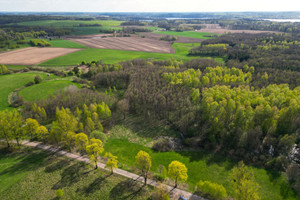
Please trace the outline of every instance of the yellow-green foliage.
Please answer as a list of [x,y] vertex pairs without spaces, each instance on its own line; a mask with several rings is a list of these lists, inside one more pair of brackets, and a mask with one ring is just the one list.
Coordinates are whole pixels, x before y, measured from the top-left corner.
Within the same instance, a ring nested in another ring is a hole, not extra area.
[[218,84],[223,84],[244,83],[248,83],[252,80],[252,76],[251,72],[244,73],[241,69],[234,68],[220,67],[216,66],[218,67],[213,68],[208,66],[202,74],[200,70],[189,69],[183,72],[175,73],[163,73],[162,76],[163,78],[172,84],[181,85],[185,85],[191,87],[198,87],[211,85]]
[[0,75],[2,74],[6,74],[11,72],[5,67],[7,66],[4,65],[0,65]]
[[231,183],[234,195],[235,200],[257,200],[259,199],[258,192],[258,184],[255,182],[253,172],[254,171],[250,170],[241,160],[238,165],[237,167],[233,168],[231,176]]
[[185,165],[182,163],[178,161],[173,161],[169,164],[168,169],[168,174],[171,179],[175,180],[175,187],[177,187],[177,185],[178,181],[182,181],[184,182],[186,181],[188,177],[187,173],[187,169]]
[[211,88],[205,88],[203,91],[202,107],[206,117],[217,127],[222,127],[225,122],[231,122],[233,127],[240,127],[242,130],[252,128],[259,124],[260,124],[265,133],[276,130],[278,120],[281,120],[281,117],[286,117],[286,113],[289,113],[289,117],[296,116],[300,108],[300,87],[295,88],[294,90],[290,90],[287,84],[283,84],[281,85],[270,85],[266,88],[259,90],[250,89],[249,86],[243,86],[232,88],[232,89],[228,86],[215,86]]
[[136,157],[136,163],[137,167],[141,170],[142,174],[142,175],[145,179],[145,184],[146,184],[148,173],[152,165],[151,157],[150,156],[147,152],[143,151],[139,151]]
[[75,145],[78,150],[82,152],[86,150],[86,146],[88,145],[88,136],[86,134],[82,133],[79,133],[75,135]]
[[213,183],[209,181],[199,181],[198,185],[197,183],[197,188],[202,194],[209,195],[211,198],[216,199],[223,199],[227,197],[227,193],[225,188],[221,185],[214,183]]
[[38,124],[37,120],[30,118],[28,118],[28,120],[27,118],[24,126],[24,130],[26,134],[31,136],[31,138],[32,138],[37,135],[37,134],[39,127],[39,122]]
[[47,47],[51,46],[51,44],[45,40],[41,39],[32,39],[31,41],[30,39],[30,44],[33,46],[43,47]]
[[114,168],[116,169],[119,167],[117,166],[118,160],[117,161],[118,157],[111,154],[111,153],[107,153],[106,152],[105,157],[107,157],[107,161],[105,165],[105,168],[109,168],[113,174],[113,170]]
[[227,44],[207,44],[209,45],[204,45],[202,46],[208,49],[211,49],[209,48],[213,49],[218,48],[226,50],[229,45]]
[[97,164],[98,158],[100,155],[104,150],[102,141],[98,139],[94,139],[94,138],[90,140],[90,144],[86,146],[86,151],[89,156],[90,162],[95,164],[95,165],[97,169]]
[[36,135],[39,140],[45,140],[47,139],[49,135],[49,131],[48,130],[45,126],[39,126],[39,129],[38,127],[36,134],[38,135]]

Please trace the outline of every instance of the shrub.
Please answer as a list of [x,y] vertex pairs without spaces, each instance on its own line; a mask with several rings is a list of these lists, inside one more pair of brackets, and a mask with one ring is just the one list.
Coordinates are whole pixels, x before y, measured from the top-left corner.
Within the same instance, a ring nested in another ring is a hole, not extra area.
[[169,192],[168,191],[166,187],[167,186],[165,186],[161,184],[159,184],[157,188],[154,191],[152,195],[152,200],[170,200]]
[[90,138],[93,138],[101,140],[103,143],[107,143],[106,142],[108,139],[105,133],[102,132],[98,130],[95,130],[90,133]]
[[38,75],[36,75],[34,79],[35,84],[38,84],[42,82],[42,78]]
[[168,175],[168,172],[165,166],[161,165],[158,167],[158,178],[161,180],[166,180]]
[[56,192],[56,196],[59,198],[61,198],[63,196],[63,192],[62,189],[58,189]]
[[171,142],[167,139],[160,139],[153,145],[153,149],[159,151],[164,152],[172,150],[172,146]]
[[210,198],[217,199],[223,199],[227,197],[227,193],[225,188],[221,185],[214,183],[213,183],[209,181],[199,181],[199,184],[198,182],[197,187],[198,191],[205,195],[209,196]]

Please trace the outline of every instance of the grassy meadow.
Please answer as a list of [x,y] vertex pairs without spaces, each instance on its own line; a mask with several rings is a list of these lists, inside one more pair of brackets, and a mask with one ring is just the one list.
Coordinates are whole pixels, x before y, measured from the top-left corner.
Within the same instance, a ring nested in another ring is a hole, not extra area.
[[41,83],[33,85],[29,87],[27,87],[21,90],[19,93],[20,96],[23,96],[25,101],[32,101],[44,99],[55,93],[55,91],[62,89],[71,85],[75,85],[78,87],[80,87],[80,85],[76,83],[74,83],[68,80],[53,80],[49,81],[45,81]]
[[63,189],[63,199],[90,199],[113,200],[133,199],[140,200],[144,200],[149,198],[153,189],[152,187],[142,187],[142,185],[131,180],[118,175],[112,175],[108,172],[100,169],[99,170],[95,170],[86,164],[71,160],[67,158],[46,153],[42,151],[25,148],[28,150],[23,153],[17,153],[9,154],[2,151],[0,155],[0,199],[4,200],[27,199],[56,199],[56,189]]
[[51,45],[51,47],[67,48],[87,48],[87,47],[81,44],[71,41],[60,39],[55,39],[51,40],[47,40],[47,43],[48,41]]
[[[33,81],[35,76],[38,75],[39,75],[43,78],[45,78],[47,75],[44,73],[30,73],[32,72],[28,73],[17,74],[1,75],[0,78],[0,110],[2,110],[8,108],[9,108],[8,99],[8,95],[16,89],[23,87],[25,85],[31,81]],[[52,74],[51,77],[53,76]]]
[[156,31],[155,33],[163,34],[167,35],[178,36],[194,38],[203,39],[211,39],[211,37],[206,37],[209,36],[218,35],[220,34],[210,33],[201,32],[189,31],[178,32],[174,31]]

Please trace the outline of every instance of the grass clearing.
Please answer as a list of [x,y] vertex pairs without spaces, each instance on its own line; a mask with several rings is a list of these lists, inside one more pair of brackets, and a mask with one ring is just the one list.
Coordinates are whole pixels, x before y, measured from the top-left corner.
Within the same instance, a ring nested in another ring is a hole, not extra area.
[[157,33],[167,35],[177,36],[186,37],[202,39],[209,39],[213,38],[208,36],[211,36],[216,35],[216,36],[221,34],[209,33],[203,32],[187,31],[180,32],[172,31],[158,31],[154,32]]
[[76,43],[76,42],[60,39],[56,39],[52,40],[45,40],[51,44],[51,47],[69,48],[87,48],[87,47],[81,44]]
[[[113,200],[133,199],[138,200],[144,200],[149,198],[152,191],[152,187],[142,187],[142,184],[118,175],[112,175],[108,172],[101,169],[95,170],[86,164],[63,157],[51,154],[46,154],[38,150],[32,150],[32,152],[26,157],[21,160],[22,165],[15,162],[11,155],[5,155],[4,159],[0,158],[0,162],[7,163],[9,159],[12,165],[10,165],[0,172],[0,180],[9,180],[2,177],[24,171],[27,173],[22,176],[14,179],[9,186],[1,187],[0,199],[4,200],[27,199],[56,199],[56,189],[63,189],[63,199],[90,199]],[[38,166],[34,165],[31,161],[35,156],[41,154],[41,160],[38,156],[34,161],[35,162],[40,161]],[[16,154],[18,158],[24,154]],[[0,184],[6,183],[6,181],[1,181]]]
[[[24,73],[20,74],[14,74],[4,75],[0,75],[0,110],[5,110],[3,109],[9,108],[8,99],[8,95],[16,89],[20,88],[27,84],[28,82],[33,81],[35,76],[38,75],[39,75],[43,78],[45,78],[47,75],[44,73]],[[50,78],[55,76],[51,74]]]
[[23,89],[19,92],[19,95],[24,97],[24,100],[28,101],[32,101],[44,99],[55,93],[55,91],[62,89],[71,85],[75,85],[78,87],[80,87],[80,85],[71,81],[67,80],[52,80],[48,81],[45,81],[41,83],[33,85],[34,86],[27,87]]
[[[109,64],[135,59],[145,59],[162,60],[166,60],[174,58],[180,60],[186,61],[192,59],[201,58],[198,56],[187,56],[188,50],[193,47],[194,44],[174,43],[172,48],[175,48],[176,54],[160,53],[143,52],[131,51],[118,50],[106,49],[101,49],[89,48],[63,56],[50,60],[40,64],[40,66],[57,66],[64,65],[62,66],[75,65],[79,64],[83,61],[88,62],[95,60],[102,60],[104,63]],[[222,58],[216,58],[217,61],[224,62]],[[198,43],[194,43],[195,46]],[[210,58],[209,56],[204,58]]]
[[[129,170],[134,170],[136,153],[141,150],[148,152],[152,158],[152,171],[157,172],[159,165],[163,165],[166,167],[174,160],[178,160],[186,165],[188,169],[188,183],[192,191],[195,185],[200,180],[207,180],[223,185],[230,194],[231,190],[229,186],[229,177],[231,170],[235,165],[236,163],[228,160],[222,156],[214,155],[209,153],[197,151],[191,152],[192,151],[174,152],[158,152],[138,144],[135,144],[125,140],[115,139],[110,139],[105,145],[105,151],[110,152],[118,157],[120,163],[124,163],[123,168]],[[259,194],[262,200],[283,200],[281,199],[299,200],[300,197],[295,194],[289,186],[283,175],[276,175],[273,173],[262,169],[251,167],[254,172],[256,181],[260,184]]]

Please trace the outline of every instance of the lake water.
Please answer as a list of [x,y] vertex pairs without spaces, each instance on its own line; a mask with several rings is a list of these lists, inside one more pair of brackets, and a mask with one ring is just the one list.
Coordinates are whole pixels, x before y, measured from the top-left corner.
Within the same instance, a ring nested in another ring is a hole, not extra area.
[[292,23],[296,22],[300,22],[300,19],[265,19],[263,20],[278,22],[294,22]]

